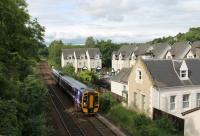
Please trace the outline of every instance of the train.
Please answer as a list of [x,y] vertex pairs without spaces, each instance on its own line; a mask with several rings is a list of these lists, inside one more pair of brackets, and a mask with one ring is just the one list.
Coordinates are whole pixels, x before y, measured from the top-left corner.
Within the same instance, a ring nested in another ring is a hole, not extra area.
[[77,107],[81,109],[83,113],[88,114],[94,114],[98,112],[99,108],[99,93],[92,88],[91,88],[77,80],[73,78],[66,75],[63,75],[62,73],[55,69],[52,69],[52,74],[54,79],[58,85],[64,89],[64,91],[68,93],[74,101],[77,106]]

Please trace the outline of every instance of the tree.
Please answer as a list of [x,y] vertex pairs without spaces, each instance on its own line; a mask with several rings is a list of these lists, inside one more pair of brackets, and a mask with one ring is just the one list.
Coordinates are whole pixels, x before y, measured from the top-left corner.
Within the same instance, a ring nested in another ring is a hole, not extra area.
[[95,45],[95,41],[93,37],[91,36],[89,37],[87,37],[85,42],[85,46],[88,47],[94,47]]
[[120,45],[112,43],[112,41],[110,40],[106,40],[108,41],[100,40],[102,41],[97,41],[97,43],[96,47],[100,48],[100,50],[102,54],[102,62],[104,67],[109,67],[107,68],[111,67],[111,60],[113,51],[118,50],[120,47]]
[[62,68],[62,69],[63,74],[67,74],[66,75],[74,77],[75,75],[75,68],[71,65],[66,65],[66,66]]
[[200,39],[200,27],[195,27],[197,28],[190,28],[188,32],[184,33],[179,33],[175,36],[174,37],[170,36],[167,37],[157,38],[151,41],[150,43],[161,43],[166,42],[172,44],[175,42],[190,41],[190,42],[199,41]]
[[[41,88],[41,84],[39,81],[35,82],[36,77],[34,78],[26,78],[30,75],[35,74],[35,69],[36,63],[39,59],[39,50],[45,49],[44,39],[43,41],[44,32],[44,28],[37,21],[37,19],[32,19],[27,11],[27,5],[25,0],[1,0],[0,3],[0,55],[1,53],[0,62],[0,127],[0,135],[7,135],[16,136],[27,135],[31,135],[32,131],[30,131],[26,122],[29,118],[43,117],[43,120],[38,119],[38,124],[42,124],[40,125],[32,126],[32,130],[38,133],[34,135],[43,135],[44,133],[48,133],[48,131],[44,129],[38,129],[37,127],[43,126],[48,128],[46,116],[47,110],[47,99],[45,91]],[[31,100],[26,102],[26,99]]]
[[48,50],[49,54],[49,58],[50,64],[57,68],[60,68],[61,64],[61,51],[64,45],[62,41],[60,40],[54,40],[54,41],[50,43]]

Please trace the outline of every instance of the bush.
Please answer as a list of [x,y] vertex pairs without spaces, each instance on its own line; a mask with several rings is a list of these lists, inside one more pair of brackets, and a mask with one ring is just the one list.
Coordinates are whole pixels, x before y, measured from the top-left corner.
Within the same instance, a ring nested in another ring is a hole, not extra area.
[[146,125],[142,125],[140,129],[137,131],[139,131],[141,136],[159,136],[158,129],[155,125],[151,123],[151,124]]
[[151,119],[147,117],[145,116],[147,115],[141,114],[140,114],[136,117],[138,118],[135,118],[133,122],[135,127],[139,129],[140,128],[144,125],[150,125],[148,124],[152,123]]
[[162,117],[158,119],[155,121],[155,122],[157,126],[158,127],[167,131],[171,133],[174,133],[178,131],[179,130],[175,129],[174,125],[171,120],[170,120],[166,117]]
[[112,97],[110,93],[106,93],[100,97],[101,111],[101,112],[108,113],[109,110],[110,112],[111,107],[112,107],[118,103],[112,98]]

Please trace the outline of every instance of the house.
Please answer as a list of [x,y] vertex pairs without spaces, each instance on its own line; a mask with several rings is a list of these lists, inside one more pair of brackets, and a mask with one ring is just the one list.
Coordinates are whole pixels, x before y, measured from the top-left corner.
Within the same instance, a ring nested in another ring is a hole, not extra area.
[[128,80],[128,108],[135,108],[142,112],[143,112],[152,117],[153,113],[153,108],[156,108],[179,117],[182,117],[182,112],[186,111],[199,106],[200,86],[200,60],[196,59],[175,60],[169,59],[145,59],[139,58],[136,62],[135,66],[131,70]]
[[129,68],[133,66],[134,66],[135,62],[137,58],[137,57],[141,57],[145,59],[155,58],[158,59],[163,59],[166,57],[167,53],[171,48],[171,47],[169,44],[165,43],[160,43],[158,44],[151,45],[149,44],[144,44],[126,45],[122,46],[118,51],[114,51],[112,55],[112,72],[118,72],[123,68]]
[[125,45],[121,47],[118,51],[114,51],[112,55],[112,70],[113,72],[117,72],[121,70],[123,68],[128,68],[132,66],[133,64],[134,66],[135,60],[135,56],[134,51],[137,50],[138,47],[135,45]]
[[200,136],[200,107],[199,107],[183,112],[182,114],[184,117],[184,136]]
[[75,68],[75,72],[82,70],[97,70],[97,71],[101,69],[102,67],[101,53],[99,49],[97,48],[73,48],[71,49],[63,49],[61,55],[61,67],[63,67],[67,65],[71,65]]
[[114,76],[111,79],[111,92],[112,92],[120,97],[122,97],[123,98],[125,103],[127,103],[128,87],[128,77],[130,73],[132,68],[122,68],[122,70]]
[[200,41],[197,41],[192,43],[190,42],[177,42],[172,45],[166,44],[168,43],[147,44],[143,44],[127,45],[122,46],[118,51],[114,51],[112,55],[112,72],[116,73],[120,71],[123,68],[128,68],[134,66],[137,57],[141,57],[145,59],[153,59],[151,58],[158,59],[179,59],[196,58],[200,58]]
[[200,58],[200,41],[196,41],[191,44],[192,48],[191,50],[195,57],[196,58]]

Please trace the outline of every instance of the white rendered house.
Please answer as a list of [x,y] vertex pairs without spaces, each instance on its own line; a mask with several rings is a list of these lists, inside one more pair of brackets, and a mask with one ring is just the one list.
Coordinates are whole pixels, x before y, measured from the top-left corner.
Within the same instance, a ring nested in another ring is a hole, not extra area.
[[76,72],[80,70],[101,70],[102,66],[102,62],[100,50],[97,48],[75,48],[71,49],[63,49],[61,55],[61,67],[63,67],[67,65],[71,65],[75,68],[75,72]]

